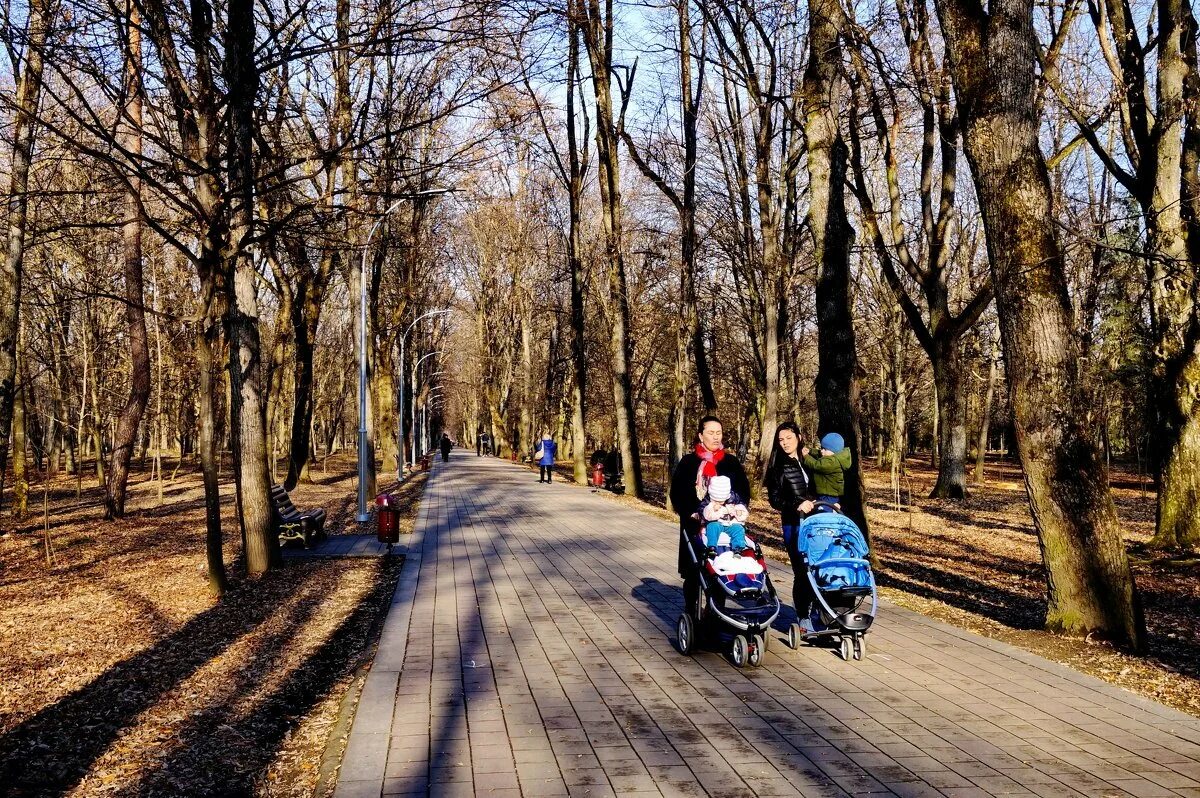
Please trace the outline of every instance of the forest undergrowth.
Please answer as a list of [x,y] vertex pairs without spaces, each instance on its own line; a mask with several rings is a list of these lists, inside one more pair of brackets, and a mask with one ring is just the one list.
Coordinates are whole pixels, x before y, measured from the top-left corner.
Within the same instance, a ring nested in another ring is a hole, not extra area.
[[[102,522],[102,491],[88,488],[77,497],[73,478],[51,483],[49,548],[41,517],[32,518],[0,540],[0,722],[0,791],[12,795],[312,795],[330,767],[321,758],[337,725],[342,698],[360,682],[400,572],[402,557],[293,560],[248,584],[239,571],[240,543],[230,484],[223,485],[225,552],[233,587],[219,603],[209,591],[204,573],[203,494],[198,472],[187,468],[165,486],[165,504],[157,506],[158,486],[136,473],[129,515],[119,522]],[[291,492],[298,507],[326,507],[330,534],[354,534],[355,461],[352,454],[313,468],[313,481]],[[422,473],[401,487],[402,530],[411,531],[425,477]]]

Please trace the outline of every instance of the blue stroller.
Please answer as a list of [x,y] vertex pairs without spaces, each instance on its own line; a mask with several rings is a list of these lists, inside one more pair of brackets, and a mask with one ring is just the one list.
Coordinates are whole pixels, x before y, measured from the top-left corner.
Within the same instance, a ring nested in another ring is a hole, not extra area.
[[800,621],[791,625],[788,634],[789,645],[795,650],[801,641],[837,640],[842,658],[860,660],[866,655],[865,636],[877,613],[878,599],[874,577],[867,558],[868,549],[864,536],[855,524],[830,505],[818,503],[819,512],[806,518],[799,527],[797,547],[803,560],[813,599],[809,608],[796,608]]

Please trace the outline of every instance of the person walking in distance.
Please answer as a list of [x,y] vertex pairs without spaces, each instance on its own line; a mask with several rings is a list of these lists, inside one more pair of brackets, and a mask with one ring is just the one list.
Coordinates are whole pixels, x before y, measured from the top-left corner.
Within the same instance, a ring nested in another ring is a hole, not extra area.
[[552,439],[548,431],[544,431],[538,449],[534,452],[539,466],[539,483],[551,483],[557,445]]

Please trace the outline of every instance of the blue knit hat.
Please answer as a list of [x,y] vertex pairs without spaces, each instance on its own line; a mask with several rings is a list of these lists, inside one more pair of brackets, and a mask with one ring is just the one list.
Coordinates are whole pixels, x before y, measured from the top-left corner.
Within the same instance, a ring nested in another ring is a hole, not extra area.
[[829,432],[820,441],[821,447],[828,450],[839,454],[845,447],[844,439],[841,435],[835,432]]

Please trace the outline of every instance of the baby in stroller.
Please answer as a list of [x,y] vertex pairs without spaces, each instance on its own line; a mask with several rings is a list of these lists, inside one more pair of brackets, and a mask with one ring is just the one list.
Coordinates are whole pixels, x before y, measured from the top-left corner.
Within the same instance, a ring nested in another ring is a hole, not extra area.
[[748,510],[739,497],[733,493],[730,478],[723,476],[716,476],[710,480],[707,497],[695,516],[699,520],[706,522],[705,528],[706,556],[711,558],[716,556],[716,548],[721,541],[722,532],[728,537],[728,545],[731,553],[741,556],[746,548],[746,534],[744,524],[748,517]]
[[730,478],[719,475],[710,478],[705,502],[693,517],[708,523],[694,534],[683,533],[690,562],[685,577],[685,596],[691,596],[679,620],[677,642],[682,653],[691,653],[701,642],[728,639],[727,632],[733,632],[729,653],[735,666],[760,665],[766,649],[766,633],[780,611],[780,602],[768,575],[764,558],[758,547],[746,534],[744,523],[749,512],[732,491]]
[[794,649],[800,642],[836,638],[843,658],[861,660],[866,652],[865,635],[876,615],[878,602],[876,587],[869,561],[866,541],[858,527],[831,504],[818,501],[817,511],[802,522],[798,531],[797,546],[804,560],[808,591],[811,598],[809,606],[796,608],[800,620],[789,629],[789,642]]

